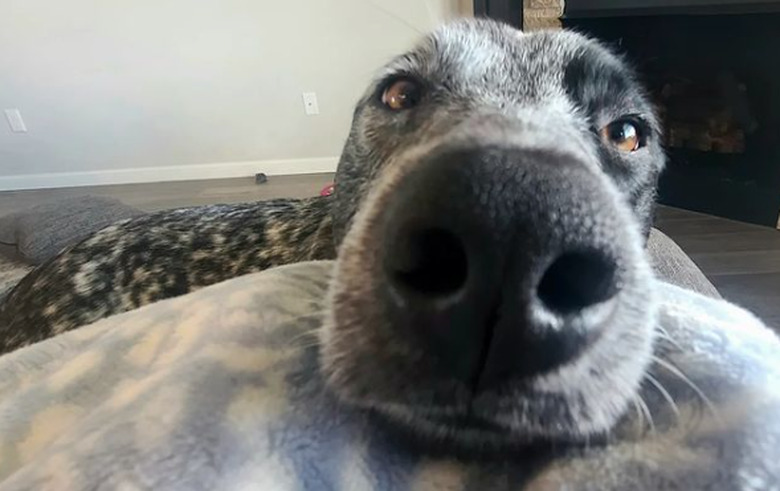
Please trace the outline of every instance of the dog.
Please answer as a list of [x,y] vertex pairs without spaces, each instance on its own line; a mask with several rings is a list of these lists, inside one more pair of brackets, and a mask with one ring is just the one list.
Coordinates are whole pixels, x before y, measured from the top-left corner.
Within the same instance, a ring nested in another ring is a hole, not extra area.
[[346,402],[372,410],[424,434],[461,441],[496,443],[538,438],[580,437],[603,432],[616,422],[635,393],[651,358],[656,307],[651,273],[644,247],[651,225],[657,179],[664,165],[659,125],[648,98],[630,67],[598,42],[569,31],[525,33],[492,21],[471,19],[444,26],[384,67],[359,101],[337,171],[335,193],[329,197],[167,211],[123,222],[101,231],[35,270],[9,295],[0,319],[2,350],[9,351],[110,315],[244,274],[295,261],[337,258],[321,340],[321,369],[332,389]]

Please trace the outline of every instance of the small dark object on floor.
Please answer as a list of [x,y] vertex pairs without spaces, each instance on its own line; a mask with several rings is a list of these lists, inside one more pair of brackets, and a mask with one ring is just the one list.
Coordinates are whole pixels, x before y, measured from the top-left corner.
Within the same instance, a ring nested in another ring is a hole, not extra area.
[[255,183],[258,184],[262,184],[267,183],[268,179],[266,174],[262,173],[258,173],[256,174],[255,175]]

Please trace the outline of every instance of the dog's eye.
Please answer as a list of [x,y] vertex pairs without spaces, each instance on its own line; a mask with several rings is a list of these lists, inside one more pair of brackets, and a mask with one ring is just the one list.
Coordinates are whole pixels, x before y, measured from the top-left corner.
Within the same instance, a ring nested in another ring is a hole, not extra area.
[[633,152],[640,149],[643,145],[639,127],[634,122],[627,120],[618,120],[608,125],[601,130],[601,136],[605,141],[621,151],[628,152]]
[[388,85],[383,92],[381,100],[383,104],[392,110],[397,111],[408,109],[414,107],[419,103],[421,96],[421,89],[417,83],[409,79],[404,78],[396,80]]

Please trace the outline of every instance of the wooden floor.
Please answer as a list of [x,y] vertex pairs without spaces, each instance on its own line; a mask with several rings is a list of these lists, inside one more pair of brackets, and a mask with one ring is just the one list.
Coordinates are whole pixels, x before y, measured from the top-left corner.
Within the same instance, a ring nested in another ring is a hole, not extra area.
[[718,289],[724,297],[753,311],[769,325],[776,328],[780,327],[780,232],[774,229],[738,222],[673,208],[660,207],[656,223],[657,227],[675,240],[694,260]]
[[317,195],[321,189],[333,181],[333,174],[310,174],[297,176],[271,176],[266,184],[257,185],[252,177],[228,179],[98,186],[92,187],[79,187],[22,191],[0,191],[0,215],[26,208],[48,201],[52,201],[74,196],[88,195],[113,197],[123,202],[147,211],[155,211],[179,207],[223,203],[235,203],[286,197],[304,197]]
[[[773,229],[746,224],[677,209],[663,207],[659,210],[657,226],[675,240],[690,255],[726,298],[744,306],[755,312],[774,328],[780,326],[780,232]],[[125,185],[45,190],[0,192],[0,215],[47,201],[87,194],[114,197],[124,202],[148,211],[195,205],[240,202],[283,197],[302,197],[316,195],[320,189],[332,181],[332,174],[270,177],[268,183],[257,186],[252,178]]]

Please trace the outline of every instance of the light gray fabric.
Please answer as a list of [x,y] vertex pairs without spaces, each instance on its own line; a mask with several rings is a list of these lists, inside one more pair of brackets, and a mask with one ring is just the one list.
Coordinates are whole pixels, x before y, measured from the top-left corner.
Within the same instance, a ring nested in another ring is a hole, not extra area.
[[721,296],[715,287],[692,260],[673,240],[657,229],[652,229],[648,240],[647,251],[657,277],[664,281],[696,292],[720,300]]
[[92,233],[118,221],[141,215],[142,211],[122,203],[116,199],[91,196],[69,198],[39,205],[29,209],[11,214],[0,218],[0,242],[16,245],[19,254],[26,261],[33,264],[40,264],[67,247],[76,243]]
[[306,263],[249,275],[107,319],[0,358],[0,490],[71,489],[132,489],[389,490],[393,489],[480,490],[524,489],[541,490],[711,489],[716,490],[778,489],[780,482],[780,342],[754,316],[736,307],[666,284],[658,284],[661,307],[656,355],[659,359],[640,394],[649,414],[638,403],[603,443],[593,441],[577,449],[560,444],[551,449],[518,450],[479,459],[464,451],[457,458],[446,448],[433,453],[398,438],[397,432],[365,413],[341,405],[324,386],[317,368],[318,335],[332,263]]

